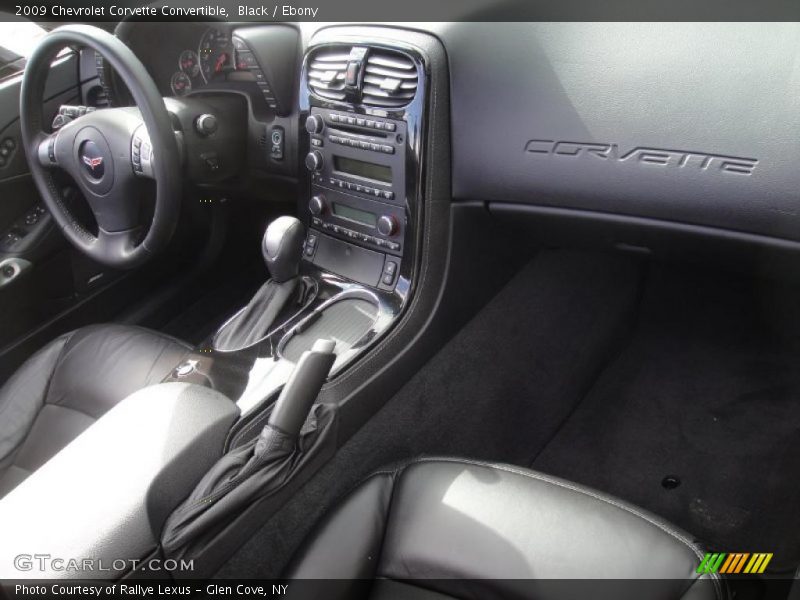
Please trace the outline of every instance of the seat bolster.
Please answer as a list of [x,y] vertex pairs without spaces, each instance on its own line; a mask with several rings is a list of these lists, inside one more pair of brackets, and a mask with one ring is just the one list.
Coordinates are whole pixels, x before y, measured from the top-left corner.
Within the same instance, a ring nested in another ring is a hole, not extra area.
[[[340,579],[355,580],[372,579],[376,573],[392,496],[394,473],[377,473],[372,476],[347,497],[345,501],[327,515],[315,529],[313,534],[296,554],[288,570],[290,579]],[[356,597],[348,594],[348,589],[336,587],[338,598]]]
[[44,406],[46,395],[55,367],[66,344],[72,334],[65,334],[50,343],[36,353],[23,364],[0,389],[0,472],[7,467],[14,454],[30,431],[37,416]]

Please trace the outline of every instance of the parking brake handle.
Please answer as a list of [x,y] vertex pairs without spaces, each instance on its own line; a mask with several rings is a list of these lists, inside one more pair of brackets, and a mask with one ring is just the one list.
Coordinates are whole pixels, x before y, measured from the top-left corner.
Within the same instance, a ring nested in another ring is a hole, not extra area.
[[318,339],[310,350],[303,352],[273,408],[267,424],[290,436],[297,437],[336,359],[334,352],[335,342],[327,339]]

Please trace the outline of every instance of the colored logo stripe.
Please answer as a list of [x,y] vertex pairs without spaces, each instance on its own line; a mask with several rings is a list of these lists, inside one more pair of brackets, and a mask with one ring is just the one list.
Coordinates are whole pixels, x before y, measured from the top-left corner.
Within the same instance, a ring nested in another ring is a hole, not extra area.
[[696,572],[699,573],[716,573],[726,556],[726,553],[706,553]]
[[759,574],[764,573],[773,556],[773,553],[706,553],[696,571],[699,574],[708,574],[712,573],[733,574],[745,573],[750,574]]

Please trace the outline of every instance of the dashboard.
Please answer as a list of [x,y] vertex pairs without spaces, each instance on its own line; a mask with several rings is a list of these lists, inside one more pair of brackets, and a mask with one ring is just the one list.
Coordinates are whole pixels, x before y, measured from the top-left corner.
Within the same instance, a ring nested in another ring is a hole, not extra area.
[[[417,30],[440,40],[446,52],[448,69],[452,200],[483,203],[491,212],[542,217],[584,217],[602,229],[610,216],[647,220],[666,228],[705,226],[704,232],[732,232],[800,243],[800,98],[792,65],[800,64],[800,24],[782,24],[508,23],[454,22],[372,27],[401,47]],[[276,125],[285,131],[287,144],[297,144],[282,161],[266,162],[264,168],[297,178],[304,172],[300,158],[305,150],[301,132],[304,107],[299,104],[303,55],[319,36],[335,37],[339,25],[185,23],[122,23],[116,32],[141,58],[164,95],[188,96],[216,91],[240,92],[250,101],[252,137],[270,135]],[[635,229],[646,223],[631,221]],[[620,47],[621,38],[632,42]]]

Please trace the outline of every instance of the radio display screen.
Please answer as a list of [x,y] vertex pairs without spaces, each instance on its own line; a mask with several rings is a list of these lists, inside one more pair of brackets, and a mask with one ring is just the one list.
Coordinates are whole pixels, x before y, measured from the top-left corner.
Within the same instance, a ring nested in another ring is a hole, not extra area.
[[370,212],[358,209],[342,204],[334,202],[333,205],[333,212],[336,216],[363,224],[373,228],[376,226],[377,220],[376,215]]
[[380,182],[387,183],[391,183],[392,179],[391,168],[388,166],[375,164],[350,158],[339,156],[334,156],[334,169],[341,173],[369,179]]

